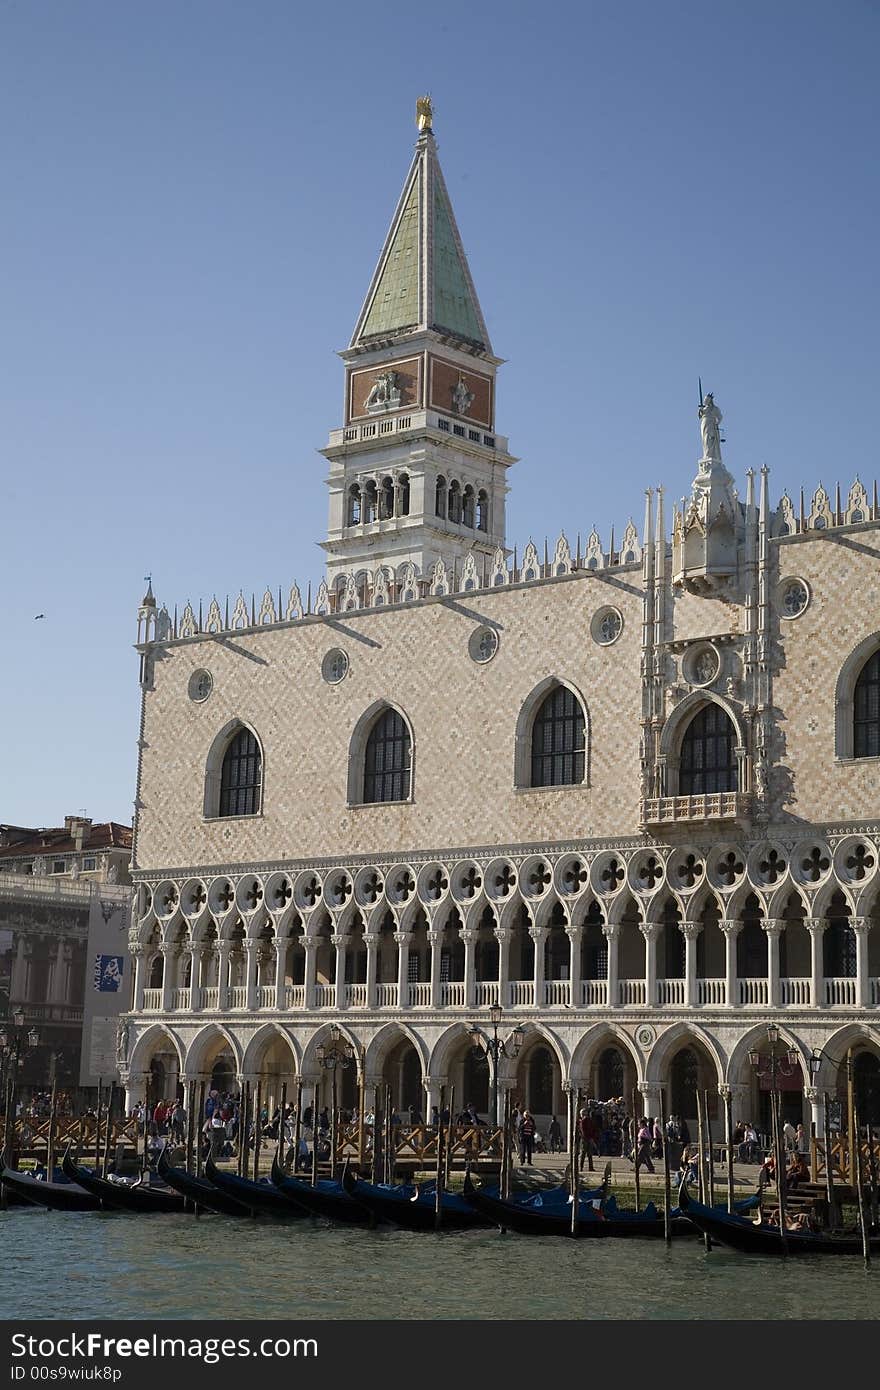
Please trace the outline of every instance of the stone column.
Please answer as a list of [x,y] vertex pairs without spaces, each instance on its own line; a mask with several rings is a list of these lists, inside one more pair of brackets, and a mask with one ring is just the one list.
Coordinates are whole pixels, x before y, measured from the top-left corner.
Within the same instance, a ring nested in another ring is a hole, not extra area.
[[736,919],[720,919],[719,926],[725,937],[725,962],[726,968],[725,1001],[728,1008],[739,1006],[738,974],[737,969],[737,940],[743,926],[742,922]]
[[775,918],[767,918],[762,925],[767,938],[768,952],[768,1003],[775,1008],[780,1007],[780,978],[779,961],[780,957],[779,942],[780,935],[785,928],[785,923],[783,919]]
[[363,934],[362,939],[365,945],[367,953],[366,968],[366,1002],[368,1008],[373,1009],[377,1007],[377,994],[376,987],[377,981],[378,947],[380,938],[378,933],[367,932]]
[[143,1102],[145,1098],[148,1073],[129,1073],[125,1082],[125,1105],[126,1115],[130,1114],[133,1108]]
[[813,1134],[822,1141],[824,1134],[824,1092],[814,1087],[806,1087],[803,1092],[805,1100],[809,1102],[811,1110],[811,1123],[814,1127]]
[[826,925],[825,919],[809,917],[805,919],[805,925],[810,934],[811,942],[811,1004],[813,1008],[820,1008],[824,1006],[823,938]]
[[619,1002],[619,945],[621,929],[621,923],[605,923],[602,928],[602,932],[608,942],[607,990],[607,1003],[609,1007],[617,1007]]
[[250,1013],[257,1009],[257,1004],[258,940],[247,938],[244,943],[246,958],[245,968],[246,998],[246,1008]]
[[276,951],[275,964],[275,1006],[278,1011],[286,1008],[286,979],[288,952],[290,943],[289,938],[281,936],[276,930],[275,947]]
[[858,1007],[868,1007],[870,1003],[870,983],[868,971],[868,934],[870,925],[868,917],[851,917],[850,924],[855,936],[856,948],[857,1001]]
[[65,953],[66,941],[62,935],[58,940],[56,948],[56,956],[53,968],[50,997],[53,1002],[64,1004],[66,1001],[67,990],[66,985]]
[[570,990],[569,1005],[573,1008],[581,1008],[581,949],[582,925],[568,925],[566,931],[570,945],[570,963],[569,978]]
[[[661,1087],[658,1082],[638,1082],[638,1089],[643,1099],[643,1114],[652,1119],[660,1115],[660,1097]],[[636,1122],[641,1117],[635,1116]]]
[[338,1010],[346,1008],[346,996],[345,973],[347,950],[347,936],[343,933],[336,932],[331,935],[331,942],[336,949],[335,966],[335,1006]]
[[642,923],[639,928],[645,940],[646,946],[646,958],[645,981],[646,1004],[650,1007],[656,1006],[657,998],[657,974],[656,961],[657,943],[660,927],[659,923]]
[[213,948],[209,945],[203,944],[194,950],[193,987],[191,994],[191,1009],[200,1010],[205,1007],[205,991],[210,973],[210,969],[213,956]]
[[25,938],[23,932],[17,934],[15,958],[13,962],[10,989],[10,1001],[24,1000],[25,994],[26,976],[27,972],[25,950]]
[[461,927],[459,934],[464,946],[464,998],[465,1006],[470,1009],[474,1008],[475,988],[475,953],[476,929],[471,927]]
[[544,1007],[545,957],[544,947],[548,928],[544,926],[530,926],[529,933],[534,943],[534,982],[533,1005],[537,1010]]
[[504,1008],[508,1007],[509,997],[509,961],[512,932],[509,927],[494,927],[494,935],[499,947],[498,962],[498,1004]]
[[685,1004],[690,1007],[697,1007],[698,1003],[697,970],[697,940],[701,930],[701,923],[683,923],[678,927],[685,939]]
[[408,969],[410,936],[408,932],[396,931],[393,936],[398,949],[398,1007],[405,1010],[409,1007]]
[[135,974],[134,983],[133,1012],[142,1012],[144,1007],[145,978],[146,974],[145,961],[145,948],[140,942],[129,947],[130,954],[134,963],[134,970]]
[[218,1008],[224,1010],[228,1007],[229,969],[229,963],[231,951],[231,941],[221,938],[218,944],[218,978],[217,982],[218,996]]
[[426,934],[431,953],[430,978],[430,1007],[434,1009],[440,1007],[440,979],[442,943],[443,931],[433,928],[428,930]]
[[318,941],[316,937],[303,935],[302,944],[305,954],[304,989],[304,1008],[309,1009],[315,1009],[315,993]]
[[[757,1119],[750,1114],[751,1098],[751,1085],[740,1083],[731,1083],[728,1088],[730,1092],[733,1122],[735,1127],[739,1121],[749,1120],[753,1122]],[[722,1089],[719,1085],[719,1093],[723,1094]]]
[[162,942],[160,946],[160,951],[163,957],[163,979],[161,999],[161,1007],[163,1012],[169,1012],[172,1007],[172,996],[176,981],[178,950],[175,944],[170,942]]
[[422,1078],[426,1095],[425,1114],[425,1123],[431,1124],[432,1106],[440,1107],[441,1086],[444,1084],[440,1078],[426,1075]]

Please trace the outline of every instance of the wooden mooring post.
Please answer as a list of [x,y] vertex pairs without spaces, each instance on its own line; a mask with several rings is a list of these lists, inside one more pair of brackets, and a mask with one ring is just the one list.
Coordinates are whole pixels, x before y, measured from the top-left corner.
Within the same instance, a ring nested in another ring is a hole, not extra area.
[[55,1155],[56,1125],[57,1119],[57,1080],[53,1078],[50,1107],[49,1127],[47,1149],[47,1181],[54,1181]]
[[862,1242],[863,1259],[866,1267],[870,1266],[870,1246],[864,1189],[863,1185],[859,1114],[857,1098],[853,1098],[853,1122],[855,1141],[855,1166],[856,1180],[855,1185],[858,1210],[859,1226]]
[[97,1176],[100,1171],[100,1130],[102,1110],[103,1086],[101,1078],[99,1077],[96,1113],[96,1122],[94,1156],[94,1171]]
[[833,1165],[829,1111],[829,1094],[825,1091],[823,1106],[823,1129],[825,1152],[826,1189],[829,1209],[829,1223],[832,1230],[836,1229],[840,1223],[833,1174]]
[[445,1087],[441,1085],[438,1110],[438,1121],[436,1137],[435,1178],[434,1228],[436,1232],[441,1228],[442,1218],[443,1166],[444,1133],[443,1110],[445,1094]]
[[205,1118],[206,1080],[201,1078],[198,1089],[198,1113],[195,1130],[196,1148],[196,1173],[200,1178],[203,1172],[204,1158],[204,1134],[203,1127]]
[[258,1079],[256,1090],[253,1118],[254,1138],[253,1181],[258,1182],[261,1152],[262,1132],[262,1080]]
[[[114,1104],[115,1084],[111,1079],[109,1088],[105,1124],[105,1137],[101,1173],[105,1178],[108,1172]],[[51,1181],[51,1168],[48,1175]]]
[[318,1179],[318,1145],[317,1141],[318,1121],[318,1099],[319,1091],[318,1084],[316,1081],[313,1088],[312,1119],[312,1155],[311,1186],[316,1187]]
[[[708,1182],[705,1158],[704,1092],[697,1088],[696,1094],[698,1129],[698,1165],[700,1201],[707,1206],[707,1194]],[[711,1236],[704,1231],[704,1245],[707,1252],[712,1250]]]
[[662,1148],[664,1179],[664,1238],[667,1245],[671,1243],[672,1238],[671,1215],[671,1179],[670,1170],[669,1147],[666,1129],[666,1119],[664,1089],[661,1085],[659,1093],[659,1116],[662,1135]]
[[635,1202],[637,1211],[641,1210],[638,1141],[639,1122],[637,1117],[636,1100],[637,1092],[634,1088],[631,1095],[632,1117],[631,1123],[632,1131],[632,1153],[634,1168]]
[[728,1212],[734,1214],[734,1173],[733,1140],[732,1095],[729,1086],[724,1094],[725,1124],[727,1151],[727,1192]]

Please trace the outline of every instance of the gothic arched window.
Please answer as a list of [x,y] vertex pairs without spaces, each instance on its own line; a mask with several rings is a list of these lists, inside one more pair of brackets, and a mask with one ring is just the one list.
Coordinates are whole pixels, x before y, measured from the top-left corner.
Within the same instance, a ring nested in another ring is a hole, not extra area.
[[567,687],[557,686],[546,697],[538,709],[532,728],[531,759],[531,785],[535,787],[579,784],[583,782],[585,771],[585,720],[583,710],[576,696]]
[[462,502],[460,484],[454,480],[449,484],[448,495],[448,519],[457,524],[461,522],[462,518]]
[[880,756],[880,649],[868,659],[855,683],[853,707],[853,754],[855,758]]
[[380,496],[380,519],[391,519],[394,515],[395,491],[393,481],[389,476],[382,480]]
[[364,770],[364,788],[363,799],[365,803],[404,801],[409,798],[411,773],[411,739],[405,721],[396,710],[388,708],[376,720],[367,739]]
[[435,493],[435,513],[437,517],[445,518],[446,514],[446,482],[445,477],[441,476],[437,478]]
[[347,525],[356,525],[360,523],[361,519],[361,493],[358,484],[353,484],[349,489]]
[[709,703],[695,715],[686,729],[682,743],[679,778],[679,795],[697,795],[737,791],[737,772],[735,750],[736,734],[728,715],[717,704]]
[[409,515],[410,509],[410,481],[407,473],[400,476],[398,483],[398,515],[405,516]]
[[476,515],[476,529],[486,532],[488,531],[488,497],[485,490],[481,490],[478,494],[477,498]]
[[462,518],[462,524],[473,529],[475,522],[475,500],[474,489],[469,485],[465,487],[463,495]]
[[823,934],[823,969],[825,977],[838,978],[855,978],[857,973],[856,939],[847,919],[839,918],[829,922]]
[[222,766],[220,791],[219,816],[224,817],[252,815],[258,813],[261,789],[262,764],[260,748],[255,736],[248,728],[242,728],[234,736],[225,753]]

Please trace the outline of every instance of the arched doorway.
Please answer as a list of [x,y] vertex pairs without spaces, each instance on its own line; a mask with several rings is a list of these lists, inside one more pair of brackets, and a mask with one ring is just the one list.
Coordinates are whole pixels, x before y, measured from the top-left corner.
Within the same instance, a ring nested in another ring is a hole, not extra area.
[[872,1051],[863,1051],[855,1055],[853,1066],[854,1093],[861,1125],[880,1126],[880,1058]]
[[686,1124],[692,1140],[696,1140],[698,1133],[698,1109],[697,1096],[705,1094],[710,1121],[718,1120],[719,1112],[716,1067],[714,1061],[704,1047],[695,1039],[690,1039],[678,1048],[668,1064],[668,1089],[670,1114]]
[[527,1045],[520,1057],[517,1068],[517,1083],[515,1095],[522,1105],[533,1113],[541,1133],[545,1133],[551,1117],[565,1116],[565,1098],[562,1091],[560,1066],[554,1050],[544,1039],[538,1038],[531,1046]]
[[421,1059],[417,1050],[408,1037],[401,1037],[394,1045],[387,1057],[383,1069],[383,1081],[391,1088],[391,1102],[402,1118],[406,1118],[411,1107],[423,1117],[425,1100]]

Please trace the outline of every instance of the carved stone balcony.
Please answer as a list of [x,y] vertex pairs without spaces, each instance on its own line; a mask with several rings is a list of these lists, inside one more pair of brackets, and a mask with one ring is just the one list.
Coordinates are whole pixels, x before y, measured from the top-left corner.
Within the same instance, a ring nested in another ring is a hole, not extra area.
[[640,803],[640,826],[645,827],[666,827],[670,825],[718,822],[736,823],[746,828],[751,821],[752,807],[752,793],[723,792],[718,793],[644,799]]

